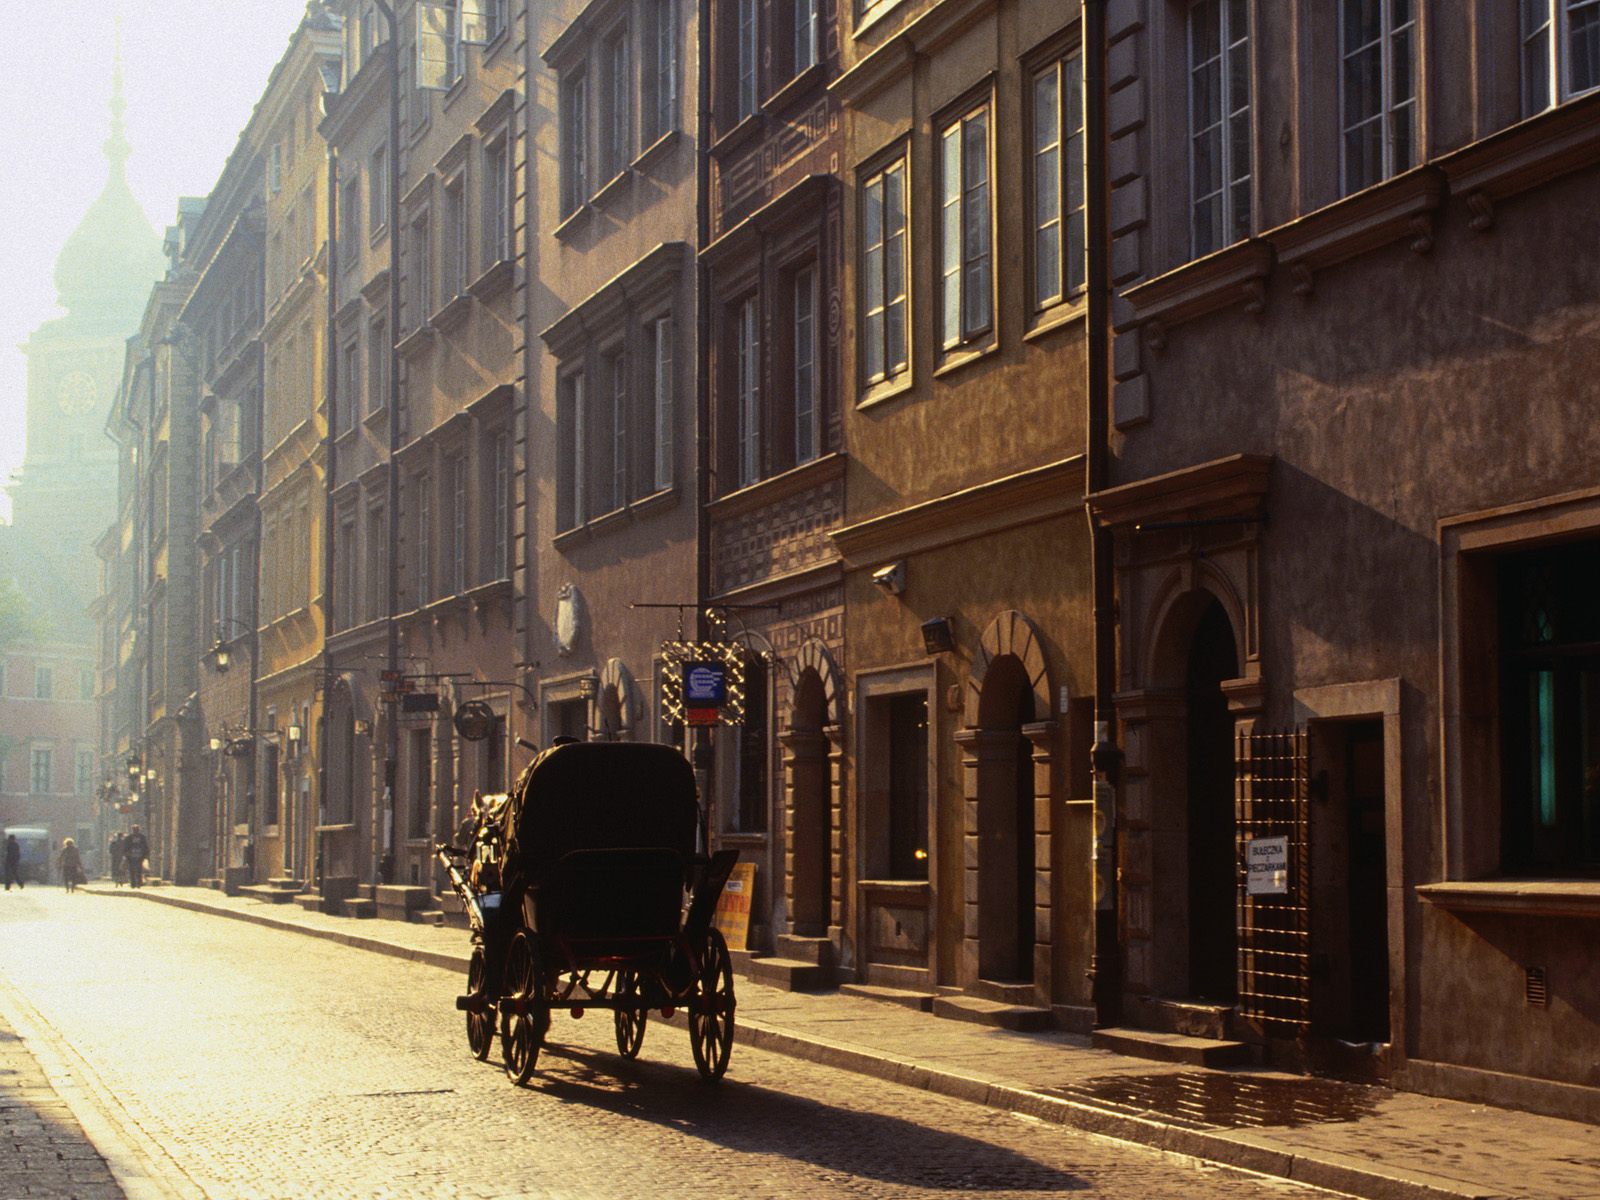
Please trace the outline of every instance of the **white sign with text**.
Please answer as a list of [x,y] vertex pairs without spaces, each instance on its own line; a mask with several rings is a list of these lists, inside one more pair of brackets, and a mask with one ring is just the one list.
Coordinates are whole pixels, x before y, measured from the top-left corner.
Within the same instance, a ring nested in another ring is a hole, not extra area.
[[1287,895],[1289,890],[1288,881],[1288,837],[1253,838],[1246,846],[1247,876],[1247,894],[1252,896],[1263,895]]

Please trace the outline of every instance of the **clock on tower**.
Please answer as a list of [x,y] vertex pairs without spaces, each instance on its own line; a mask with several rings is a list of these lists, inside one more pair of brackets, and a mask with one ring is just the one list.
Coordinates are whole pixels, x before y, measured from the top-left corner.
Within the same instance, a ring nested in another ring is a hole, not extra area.
[[98,396],[98,389],[93,377],[86,372],[78,370],[69,373],[60,380],[56,388],[56,402],[63,414],[70,416],[79,416],[89,413],[94,409]]

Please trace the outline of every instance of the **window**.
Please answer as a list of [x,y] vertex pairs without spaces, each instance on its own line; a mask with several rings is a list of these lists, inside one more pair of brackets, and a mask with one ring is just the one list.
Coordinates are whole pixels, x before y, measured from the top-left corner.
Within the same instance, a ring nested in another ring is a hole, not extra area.
[[432,565],[432,498],[429,479],[426,475],[417,477],[414,484],[416,497],[414,581],[416,607],[422,607],[434,600]]
[[433,291],[429,219],[425,212],[410,224],[410,271],[408,277],[408,303],[412,329],[420,329],[425,325],[432,311]]
[[1414,164],[1416,112],[1414,61],[1415,26],[1412,0],[1341,0],[1343,61],[1341,76],[1343,181],[1345,193],[1352,193],[1410,168]]
[[586,79],[580,70],[561,80],[561,179],[563,215],[571,214],[587,202],[590,192],[588,177],[587,148]]
[[357,238],[360,228],[360,188],[357,180],[347,180],[342,186],[339,200],[340,208],[339,235],[341,239],[339,261],[347,267],[358,260]]
[[926,697],[920,693],[892,696],[888,702],[888,824],[889,878],[919,881],[927,878],[929,837],[927,764],[928,718]]
[[733,0],[737,6],[736,53],[737,84],[736,99],[736,117],[740,121],[755,113],[757,106],[757,74],[759,47],[758,41],[757,0]]
[[649,325],[652,371],[652,393],[654,462],[653,479],[654,489],[660,491],[673,485],[674,428],[673,407],[673,321],[669,315],[654,319]]
[[81,796],[88,796],[94,793],[95,756],[92,750],[81,749],[76,752],[75,793]]
[[468,462],[465,454],[455,454],[449,463],[451,537],[450,556],[450,592],[457,595],[466,592],[469,583],[467,570],[469,537],[468,476]]
[[793,54],[793,74],[797,75],[816,65],[820,58],[819,44],[820,24],[820,0],[793,0],[794,31]]
[[1075,52],[1038,72],[1033,78],[1032,145],[1033,192],[1032,233],[1033,300],[1035,308],[1044,308],[1083,289],[1086,269],[1084,156],[1081,55]]
[[445,184],[443,191],[443,225],[441,246],[443,298],[446,303],[464,292],[466,280],[467,240],[467,223],[463,177],[459,174]]
[[1249,235],[1251,222],[1250,67],[1248,57],[1248,20],[1245,0],[1196,0],[1189,12],[1191,233],[1192,255],[1200,257]]
[[820,454],[820,410],[817,367],[817,301],[816,268],[808,266],[795,273],[793,281],[792,313],[794,440],[795,463],[805,463]]
[[642,54],[644,60],[642,117],[643,139],[647,146],[676,128],[677,58],[675,0],[644,0]]
[[79,679],[80,685],[79,689],[80,701],[92,701],[95,696],[95,672],[91,669],[85,668],[80,670]]
[[35,747],[31,749],[30,770],[30,791],[35,794],[46,794],[52,791],[53,781],[53,772],[52,749],[45,747]]
[[558,464],[558,527],[563,530],[577,527],[588,519],[586,500],[587,479],[586,460],[587,453],[585,379],[581,372],[574,372],[565,376],[558,385],[558,434],[560,442]]
[[506,0],[484,0],[484,41],[489,44],[496,40],[506,30]]
[[623,351],[619,350],[609,356],[606,364],[610,391],[609,430],[608,444],[605,449],[607,469],[601,486],[603,508],[608,511],[620,508],[628,501],[628,458],[629,436],[627,371],[627,357]]
[[386,148],[380,147],[371,154],[368,170],[368,217],[370,234],[375,235],[386,225],[388,218],[390,180]]
[[949,350],[990,330],[992,302],[988,132],[990,111],[986,105],[973,110],[947,126],[940,135],[941,203],[940,237],[941,253],[940,301],[942,346]]
[[335,616],[337,629],[342,630],[354,627],[358,622],[358,576],[359,560],[357,552],[357,532],[355,519],[351,517],[340,522],[337,535],[337,560],[334,567],[339,577],[336,592]]
[[631,103],[628,29],[622,27],[614,31],[602,47],[603,77],[601,123],[601,176],[604,181],[609,181],[622,173],[630,160]]
[[753,295],[736,305],[734,322],[735,356],[736,439],[738,450],[738,482],[741,487],[754,483],[760,478],[761,467],[760,372],[760,337],[757,300]]
[[412,840],[428,837],[433,787],[433,765],[430,730],[414,730],[411,735],[413,796],[410,811],[409,835]]
[[358,337],[350,337],[340,349],[338,389],[335,401],[336,428],[343,433],[354,427],[361,396],[360,363],[360,346]]
[[1521,0],[1522,113],[1526,117],[1600,86],[1600,0]]
[[493,434],[490,441],[490,468],[489,476],[491,492],[487,507],[492,521],[487,576],[490,581],[509,578],[510,540],[510,435],[501,429]]
[[367,620],[375,620],[388,614],[388,531],[385,508],[380,504],[368,509],[366,527],[365,558],[366,599],[365,612]]
[[45,667],[37,667],[35,673],[35,697],[41,699],[53,699],[53,672],[51,668]]
[[739,832],[760,832],[767,828],[770,769],[770,749],[768,711],[768,670],[765,662],[758,657],[749,657],[745,663],[745,710],[743,723],[731,731],[737,750],[736,778],[738,789],[736,812]]
[[1513,873],[1560,871],[1585,874],[1600,871],[1600,652],[1600,619],[1591,601],[1600,585],[1600,543],[1591,541],[1505,554],[1497,561],[1500,697],[1505,869]]
[[372,414],[382,411],[389,402],[389,371],[392,348],[389,337],[387,317],[379,315],[368,323],[367,414]]
[[896,377],[908,367],[907,324],[906,193],[906,163],[900,158],[864,181],[863,194],[862,264],[864,321],[862,337],[864,382],[869,385]]
[[484,155],[483,229],[484,233],[483,266],[485,270],[497,263],[512,260],[513,180],[511,166],[509,137],[504,134],[486,145]]
[[269,196],[276,196],[282,188],[283,170],[282,148],[281,144],[275,143],[268,148],[266,164],[266,184]]

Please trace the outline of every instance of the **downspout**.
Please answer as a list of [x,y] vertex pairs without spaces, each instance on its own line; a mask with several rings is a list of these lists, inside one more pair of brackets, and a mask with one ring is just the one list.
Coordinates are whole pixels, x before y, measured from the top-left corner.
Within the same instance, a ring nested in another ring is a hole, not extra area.
[[[711,341],[707,305],[710,297],[709,271],[701,256],[710,242],[711,219],[710,200],[711,72],[712,39],[708,5],[697,8],[696,201],[695,308],[696,348],[696,595],[695,638],[702,642],[710,636],[706,605],[711,594],[710,533],[708,507],[711,497],[712,446],[709,359]],[[695,772],[708,851],[710,825],[704,820],[710,809],[713,744],[709,730],[697,728],[692,733],[691,759]]]
[[[1118,1018],[1121,986],[1117,883],[1116,808],[1121,751],[1116,743],[1114,696],[1116,681],[1116,621],[1113,546],[1110,530],[1098,524],[1090,511],[1094,645],[1094,709],[1092,877],[1094,884],[1094,947],[1090,972],[1092,997],[1099,1025],[1113,1024]],[[1086,165],[1087,331],[1086,494],[1093,496],[1109,483],[1110,447],[1109,317],[1110,313],[1106,87],[1106,0],[1083,0],[1083,48],[1087,161]]]
[[340,352],[337,328],[339,257],[338,153],[330,142],[327,149],[327,245],[328,249],[327,320],[325,367],[324,505],[323,524],[323,603],[322,704],[317,742],[317,815],[313,825],[311,860],[308,881],[312,890],[319,891],[323,872],[323,835],[319,828],[326,823],[328,795],[328,711],[333,678],[331,639],[335,629],[335,515],[336,459],[335,432],[338,426],[337,360]]

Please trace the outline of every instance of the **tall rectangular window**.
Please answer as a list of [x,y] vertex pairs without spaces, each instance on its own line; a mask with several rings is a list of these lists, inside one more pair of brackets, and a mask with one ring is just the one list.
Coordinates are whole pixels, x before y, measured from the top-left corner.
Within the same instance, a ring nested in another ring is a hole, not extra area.
[[753,296],[741,301],[736,310],[735,330],[736,344],[736,417],[739,471],[738,478],[740,487],[755,483],[760,476],[760,353],[757,299]]
[[339,261],[347,266],[356,262],[359,256],[358,238],[361,227],[360,215],[360,189],[357,181],[353,179],[346,181],[340,190],[339,202],[340,206],[339,233],[340,238]]
[[816,457],[820,451],[820,413],[818,380],[816,268],[808,266],[796,273],[793,283],[793,332],[794,446],[795,463],[804,463]]
[[469,535],[468,468],[467,456],[462,453],[452,456],[449,465],[451,539],[450,552],[450,591],[454,596],[465,592],[469,585],[467,568]]
[[338,550],[335,568],[338,578],[335,610],[338,630],[353,628],[358,623],[359,573],[360,561],[357,556],[357,533],[355,520],[351,518],[341,522],[337,533]]
[[609,359],[610,407],[610,432],[607,454],[609,468],[606,481],[608,508],[613,510],[622,507],[628,499],[628,454],[629,432],[627,374],[627,360],[624,352],[618,351]]
[[95,673],[92,669],[84,668],[79,671],[79,701],[90,701],[94,699],[95,691]]
[[412,222],[409,229],[411,245],[409,284],[410,317],[412,329],[420,329],[431,315],[433,302],[433,287],[429,220],[425,213]]
[[354,427],[358,407],[361,402],[360,351],[359,338],[352,337],[341,346],[338,379],[338,393],[335,399],[337,429],[342,432],[348,431]]
[[380,147],[371,154],[368,170],[368,208],[369,230],[373,235],[388,223],[389,187],[390,182],[386,148]]
[[992,309],[991,222],[989,191],[989,110],[987,104],[971,111],[946,127],[940,134],[941,209],[940,232],[940,281],[941,345],[948,350],[990,330]]
[[820,0],[793,0],[794,28],[793,58],[794,74],[798,75],[819,62]]
[[52,790],[53,774],[52,752],[50,748],[35,747],[31,749],[30,764],[30,791],[36,794],[47,794]]
[[1521,0],[1520,36],[1522,67],[1522,110],[1526,117],[1600,86],[1600,0]]
[[53,699],[53,669],[48,667],[37,667],[35,674],[35,697],[41,699]]
[[468,225],[466,212],[464,180],[458,175],[446,184],[443,191],[444,221],[441,249],[443,294],[442,299],[446,302],[462,294],[465,288],[467,263],[467,235]]
[[652,397],[654,436],[653,487],[657,491],[672,487],[674,447],[673,322],[670,316],[656,318],[650,325]]
[[410,812],[410,836],[413,840],[428,838],[433,794],[433,762],[430,730],[415,730],[411,735],[413,796]]
[[392,350],[386,317],[381,315],[371,319],[368,329],[367,414],[372,414],[382,411],[389,403],[389,379],[390,359]]
[[929,838],[928,803],[928,708],[925,695],[911,693],[891,697],[888,701],[888,824],[889,878],[909,880],[927,879],[928,874]]
[[1191,233],[1192,255],[1201,257],[1249,235],[1251,219],[1250,75],[1247,8],[1245,0],[1195,0],[1189,11]]
[[562,378],[558,386],[558,527],[563,530],[575,528],[588,520],[587,489],[588,485],[585,377],[582,372],[573,372]]
[[491,445],[491,481],[492,493],[489,506],[492,521],[490,550],[489,577],[492,581],[509,577],[510,545],[510,435],[502,429],[493,435]]
[[755,113],[757,105],[759,43],[758,30],[757,0],[734,0],[737,6],[736,51],[737,91],[736,117],[741,120]]
[[386,510],[381,504],[372,506],[367,513],[365,548],[365,576],[366,582],[365,615],[368,620],[375,620],[388,615],[388,527]]
[[76,793],[81,796],[92,795],[94,790],[94,751],[81,749],[76,752],[75,789]]
[[587,147],[586,79],[582,71],[570,73],[561,83],[561,182],[563,215],[570,214],[587,202],[591,191],[588,178]]
[[642,121],[644,144],[649,145],[676,128],[677,80],[677,61],[675,0],[644,0],[644,35],[642,39],[642,56],[644,60]]
[[1033,210],[1032,217],[1034,306],[1041,309],[1083,289],[1086,270],[1084,151],[1081,54],[1075,52],[1043,69],[1034,76],[1032,126]]
[[511,168],[509,135],[502,135],[487,145],[484,154],[484,207],[483,220],[484,239],[483,270],[512,258],[513,178]]
[[433,547],[431,538],[433,517],[431,487],[428,477],[420,475],[415,481],[416,505],[414,554],[414,568],[415,606],[419,608],[428,604],[434,599],[432,564]]
[[612,180],[627,167],[630,157],[631,109],[631,73],[628,31],[625,26],[613,32],[604,45],[602,51],[605,74],[602,91],[601,138],[601,175],[604,181]]
[[1409,169],[1415,162],[1416,113],[1414,0],[1341,0],[1341,80],[1343,185],[1346,195]]
[[907,323],[906,162],[901,158],[864,180],[861,243],[862,265],[862,302],[865,316],[862,339],[864,382],[868,385],[895,377],[908,367]]

